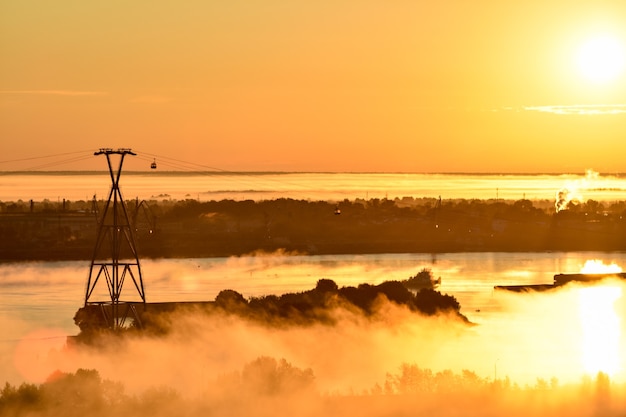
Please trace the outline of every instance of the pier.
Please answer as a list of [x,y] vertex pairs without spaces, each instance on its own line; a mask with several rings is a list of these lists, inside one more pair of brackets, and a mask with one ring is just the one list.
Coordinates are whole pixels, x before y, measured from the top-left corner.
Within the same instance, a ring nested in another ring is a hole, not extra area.
[[509,285],[498,285],[493,288],[497,290],[503,290],[515,292],[528,292],[552,290],[573,282],[586,283],[595,283],[610,278],[617,278],[626,280],[626,273],[574,273],[570,274],[558,274],[554,275],[554,281],[550,284]]

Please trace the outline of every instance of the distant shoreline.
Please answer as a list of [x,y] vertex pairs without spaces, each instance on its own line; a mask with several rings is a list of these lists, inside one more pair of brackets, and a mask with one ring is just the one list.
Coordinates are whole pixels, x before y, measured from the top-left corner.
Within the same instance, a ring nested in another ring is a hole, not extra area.
[[[534,201],[555,200],[559,194],[566,194],[581,201],[593,200],[607,202],[619,201],[626,198],[626,174],[612,175],[607,176],[593,172],[578,175],[562,174],[495,174],[481,173],[475,174],[363,173],[239,172],[215,171],[164,171],[159,169],[152,171],[124,171],[120,180],[120,187],[125,199],[181,201],[193,198],[200,201],[215,200],[243,200],[268,201],[283,198],[312,201],[330,201],[334,202],[377,199],[393,200],[408,198],[428,198],[506,201],[529,200]],[[99,199],[106,198],[110,190],[111,180],[109,173],[104,171],[52,171],[48,172],[0,172],[0,202],[31,201],[92,200],[94,195]]]
[[[359,175],[419,175],[434,176],[438,175],[451,176],[529,176],[533,177],[540,176],[566,176],[583,177],[586,175],[579,172],[572,172],[568,171],[562,172],[428,172],[406,171],[240,171],[218,170],[163,170],[165,169],[151,170],[148,169],[144,170],[124,170],[123,175],[213,175],[287,175],[296,174]],[[107,175],[110,173],[105,169],[99,170],[54,170],[50,171],[34,170],[0,171],[0,175]],[[621,178],[626,176],[626,172],[595,172],[598,176],[616,177]]]
[[[339,203],[288,199],[261,201],[243,200],[200,201],[194,200],[153,202],[146,205],[129,204],[129,217],[133,219],[139,253],[146,258],[198,258],[243,256],[254,253],[273,253],[279,251],[309,255],[322,255],[396,253],[523,252],[568,251],[625,251],[626,244],[626,201],[604,205],[593,201],[571,205],[556,214],[553,202],[545,201],[539,204],[530,200],[440,200],[432,199],[343,201]],[[91,260],[98,227],[98,217],[90,201],[40,204],[0,204],[0,261],[55,260]],[[98,213],[102,211],[105,202],[99,200]]]

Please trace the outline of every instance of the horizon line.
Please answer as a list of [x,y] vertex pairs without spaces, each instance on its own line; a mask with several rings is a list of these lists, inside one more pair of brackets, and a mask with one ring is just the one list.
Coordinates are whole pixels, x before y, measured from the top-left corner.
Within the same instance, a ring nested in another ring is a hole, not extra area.
[[[626,175],[626,172],[597,172],[589,169],[582,172],[564,171],[560,172],[552,171],[446,171],[323,171],[307,170],[303,171],[287,170],[167,170],[159,169],[158,171],[148,170],[124,170],[123,173],[138,174],[150,173],[155,175],[162,174],[219,174],[223,175],[234,174],[257,174],[261,175],[276,174],[357,174],[361,175],[365,174],[422,175],[477,175],[481,176],[488,175],[511,175],[516,176],[529,175],[533,176],[542,175],[577,175],[587,177],[592,175],[607,176]],[[65,174],[93,174],[110,173],[105,169],[98,170],[0,170],[0,175],[39,174],[50,174],[54,175]]]

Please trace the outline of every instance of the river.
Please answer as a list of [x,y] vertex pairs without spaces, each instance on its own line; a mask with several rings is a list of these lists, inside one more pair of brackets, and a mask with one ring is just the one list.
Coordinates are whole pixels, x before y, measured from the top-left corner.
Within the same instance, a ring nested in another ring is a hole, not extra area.
[[[419,198],[465,199],[556,200],[559,191],[562,198],[603,201],[623,200],[626,196],[626,176],[619,174],[601,174],[590,170],[585,173],[574,174],[455,174],[391,173],[233,173],[217,172],[123,172],[120,181],[120,187],[126,198],[143,200],[196,199],[203,201],[228,199],[241,200],[263,200],[281,198],[333,201],[380,198],[394,199],[406,197]],[[0,172],[0,202],[19,201],[34,201],[89,200],[93,198],[106,199],[111,185],[111,180],[107,172]]]
[[[497,356],[501,374],[524,381],[555,374],[564,379],[573,378],[582,372],[582,368],[572,369],[572,361],[582,354],[576,347],[572,357],[548,366],[541,360],[521,368],[514,365],[521,345],[526,354],[544,357],[556,354],[563,358],[564,347],[571,346],[573,334],[581,332],[580,306],[573,295],[513,295],[494,290],[494,285],[533,284],[551,283],[555,273],[578,273],[587,260],[595,259],[607,264],[626,265],[626,253],[575,252],[571,253],[497,253],[407,254],[298,256],[275,255],[223,258],[144,260],[142,264],[147,300],[151,302],[211,300],[223,289],[232,289],[247,297],[311,290],[321,278],[333,279],[339,286],[355,286],[361,283],[377,284],[387,280],[404,280],[426,268],[430,269],[435,277],[441,279],[440,292],[455,296],[462,306],[461,312],[480,328],[481,337],[491,353]],[[3,301],[0,308],[2,358],[0,379],[16,382],[23,378],[12,359],[18,345],[39,344],[46,340],[46,348],[63,346],[66,336],[76,334],[79,330],[73,323],[73,314],[83,304],[89,262],[37,262],[0,264],[0,285]],[[608,313],[618,324],[611,337],[618,353],[608,371],[617,378],[624,378],[624,366],[626,306],[620,291],[617,297],[608,299],[615,309]],[[474,369],[491,375],[495,358],[477,361]],[[527,346],[530,337],[544,342]],[[483,349],[467,344],[468,351]],[[457,346],[458,339],[449,346]],[[558,331],[566,332],[558,337]],[[504,343],[508,336],[510,344]]]
[[[485,378],[509,378],[517,384],[533,383],[537,378],[570,381],[602,371],[617,380],[626,381],[626,290],[623,283],[610,281],[597,288],[570,287],[541,294],[515,294],[494,290],[494,285],[549,284],[557,273],[578,273],[588,260],[626,266],[626,253],[572,252],[564,253],[488,253],[289,256],[282,254],[223,258],[142,260],[147,302],[213,300],[220,290],[232,289],[247,297],[311,290],[321,278],[333,279],[340,287],[407,279],[426,267],[441,281],[440,292],[457,297],[463,314],[475,325],[459,328],[446,317],[419,319],[390,310],[385,327],[369,322],[345,322],[335,329],[265,331],[238,323],[205,324],[201,345],[181,351],[179,340],[159,348],[157,354],[127,357],[134,348],[118,353],[126,358],[98,358],[65,350],[66,337],[78,333],[72,316],[83,303],[89,262],[49,262],[0,264],[0,330],[0,382],[42,381],[55,369],[72,372],[78,367],[97,368],[105,378],[124,378],[126,384],[132,385],[129,375],[140,369],[159,368],[142,383],[191,384],[199,368],[226,373],[259,356],[280,356],[300,367],[312,367],[320,386],[328,390],[366,389],[384,381],[385,375],[405,362],[435,369],[470,370]],[[603,175],[590,171],[576,175],[298,173],[180,173],[159,171],[123,174],[119,185],[126,198],[152,199],[255,200],[282,198],[329,201],[380,198],[452,198],[556,200],[561,199],[611,201],[623,200],[626,182],[624,175]],[[107,197],[112,182],[107,172],[6,173],[0,173],[0,202],[78,200]],[[175,376],[158,367],[167,359],[174,363]],[[179,361],[187,355],[194,360]]]

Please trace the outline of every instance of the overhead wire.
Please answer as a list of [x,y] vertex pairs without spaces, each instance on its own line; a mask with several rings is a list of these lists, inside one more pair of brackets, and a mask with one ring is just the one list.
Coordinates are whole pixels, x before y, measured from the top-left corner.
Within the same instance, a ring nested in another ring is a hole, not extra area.
[[54,157],[70,155],[83,154],[86,152],[93,152],[90,150],[85,150],[81,151],[78,151],[61,153],[57,154],[48,155],[32,157],[22,158],[10,160],[4,160],[0,161],[0,164],[9,163],[20,162],[32,160],[41,159],[54,158]]
[[[236,171],[228,170],[216,167],[182,160],[165,156],[139,151],[137,151],[137,157],[148,162],[156,161],[158,165],[163,165],[183,171],[193,173],[199,175],[205,175],[209,176],[218,173],[233,179],[233,182],[254,184],[256,187],[259,183],[259,172]],[[264,176],[264,182],[267,184],[291,185],[302,190],[315,190],[315,187],[310,187],[305,184],[292,182],[278,179],[274,176],[270,177]],[[270,172],[262,174],[271,174]],[[243,178],[247,181],[242,181]]]
[[[250,184],[252,190],[258,190],[260,183],[267,185],[270,189],[265,191],[275,191],[274,188],[277,184],[282,185],[291,185],[300,190],[314,190],[314,187],[310,187],[305,184],[286,181],[275,176],[261,176],[258,174],[272,174],[269,172],[265,173],[227,170],[219,167],[192,162],[157,154],[134,150],[136,158],[149,163],[158,163],[158,166],[164,166],[170,168],[174,171],[191,173],[195,175],[210,175],[220,174],[222,178],[229,178],[233,183],[244,184]],[[0,167],[4,164],[8,164],[29,161],[42,161],[42,163],[18,170],[16,171],[41,171],[64,166],[93,158],[94,154],[94,149],[70,152],[66,152],[7,160],[0,161]],[[67,158],[57,159],[60,157],[65,157]]]
[[[196,170],[200,169],[216,171],[221,172],[234,172],[216,167],[205,165],[164,156],[140,151],[136,151],[138,157],[142,158],[142,155],[147,155],[151,158],[162,160],[169,161],[168,164],[171,166],[182,167],[191,170],[193,167]],[[143,159],[147,159],[144,156]]]
[[93,157],[93,155],[86,156],[82,156],[68,159],[60,161],[55,161],[28,168],[27,171],[31,171],[40,170],[45,168],[49,168],[66,165],[72,163],[89,159]]
[[6,164],[25,161],[48,160],[62,156],[75,155],[79,155],[68,158],[60,159],[56,159],[36,165],[19,169],[17,172],[22,172],[37,171],[70,164],[88,159],[93,156],[93,152],[85,151],[80,151],[76,152],[71,152],[42,156],[32,157],[10,160],[0,161],[0,164]]
[[0,343],[8,343],[23,342],[27,341],[30,342],[46,340],[65,339],[66,339],[71,335],[60,335],[58,336],[52,336],[34,337],[14,338],[4,339],[0,339]]

